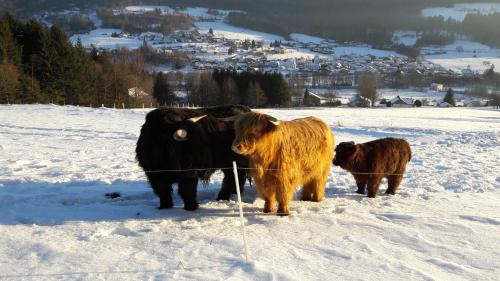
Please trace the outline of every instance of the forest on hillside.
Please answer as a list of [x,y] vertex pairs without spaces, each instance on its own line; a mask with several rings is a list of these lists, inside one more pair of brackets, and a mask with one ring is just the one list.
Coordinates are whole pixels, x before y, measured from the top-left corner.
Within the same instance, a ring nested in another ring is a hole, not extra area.
[[88,53],[80,42],[72,45],[64,31],[56,25],[48,29],[36,20],[20,21],[6,14],[0,20],[0,103],[50,103],[84,105],[95,105],[130,104],[134,102],[127,93],[128,89],[135,86],[148,90],[152,88],[152,79],[141,53],[127,50],[119,50],[112,52],[105,52],[93,49]]
[[[177,64],[184,58],[183,54],[158,54],[146,44],[136,50],[119,49],[110,51],[98,50],[94,47],[87,51],[79,41],[72,45],[64,31],[56,25],[48,28],[36,20],[22,21],[5,14],[0,20],[0,104],[25,103],[48,103],[93,106],[106,106],[135,107],[147,104],[158,104],[163,105],[184,102],[206,106],[210,105],[239,103],[251,106],[264,106],[291,105],[290,87],[281,74],[275,73],[220,71],[184,74],[180,72],[165,75],[154,72],[151,63],[161,61]],[[183,100],[173,93],[179,91],[186,93],[187,97]]]
[[[430,7],[448,7],[465,1],[461,0],[210,0],[88,0],[70,0],[66,1],[52,0],[39,1],[35,0],[25,0],[21,6],[18,1],[10,0],[0,0],[0,14],[6,11],[27,18],[40,11],[73,8],[78,7],[82,9],[102,7],[115,7],[136,4],[161,4],[176,7],[182,7],[193,6],[240,11],[231,13],[227,21],[234,25],[280,35],[288,37],[290,33],[302,33],[340,41],[354,41],[367,43],[380,48],[404,49],[404,46],[392,46],[392,38],[394,30],[415,30],[424,33],[423,38],[435,38],[430,43],[445,44],[449,42],[450,34],[459,34],[468,36],[474,40],[495,47],[500,47],[500,29],[495,27],[500,25],[500,13],[485,15],[468,15],[463,22],[447,20],[442,17],[424,17],[420,14],[422,9]],[[470,3],[499,2],[494,0],[470,0],[465,2]],[[402,50],[402,52],[411,54],[414,50]],[[114,19],[114,26],[123,24]]]

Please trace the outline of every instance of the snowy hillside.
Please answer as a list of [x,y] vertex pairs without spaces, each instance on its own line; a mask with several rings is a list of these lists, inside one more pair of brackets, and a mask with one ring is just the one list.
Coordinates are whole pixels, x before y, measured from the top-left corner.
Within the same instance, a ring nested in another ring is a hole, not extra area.
[[[222,179],[218,173],[208,186],[199,186],[200,209],[194,212],[183,211],[180,197],[175,197],[176,209],[156,210],[159,203],[134,159],[135,144],[147,110],[121,110],[45,105],[0,105],[0,246],[0,280],[403,280],[495,280],[500,273],[500,249],[497,245],[500,236],[500,110],[489,109],[446,108],[374,109],[343,108],[325,109],[267,109],[262,111],[285,120],[312,115],[322,118],[330,125],[338,142],[354,140],[360,142],[391,136],[405,138],[412,146],[413,156],[398,194],[370,199],[357,194],[353,177],[337,167],[331,169],[325,201],[320,203],[293,201],[289,218],[262,214],[263,202],[247,184],[244,194],[244,207],[251,263],[245,264],[236,202],[214,202]],[[120,192],[122,197],[111,199],[104,195],[111,192]]]

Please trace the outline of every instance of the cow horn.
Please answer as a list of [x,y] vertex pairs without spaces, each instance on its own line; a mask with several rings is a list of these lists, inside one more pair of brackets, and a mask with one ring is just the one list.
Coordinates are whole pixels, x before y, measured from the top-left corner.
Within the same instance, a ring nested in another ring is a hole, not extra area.
[[278,126],[280,123],[280,121],[276,120],[270,120],[270,124],[271,123],[276,126]]
[[201,116],[195,117],[188,119],[190,121],[194,123],[195,123],[202,119],[206,117],[208,115],[203,115]]
[[187,131],[184,129],[179,129],[175,131],[173,135],[174,140],[179,141],[186,141],[187,139]]

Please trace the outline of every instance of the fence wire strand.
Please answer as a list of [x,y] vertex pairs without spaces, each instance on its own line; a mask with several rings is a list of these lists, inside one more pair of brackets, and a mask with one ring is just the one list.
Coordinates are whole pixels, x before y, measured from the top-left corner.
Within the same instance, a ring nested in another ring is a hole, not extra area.
[[[61,173],[62,172],[51,171],[36,173],[13,173],[6,175],[2,175],[5,177],[17,177],[40,176],[49,176],[54,177],[66,175],[116,175],[128,174],[137,173],[176,173],[187,172],[208,171],[227,170],[229,171],[233,169],[233,167],[215,167],[213,168],[200,168],[178,169],[170,169],[148,170],[137,170],[115,171],[84,172],[78,171],[68,171]],[[344,173],[360,175],[387,175],[385,176],[402,175],[415,174],[415,171],[408,171],[404,173],[381,173],[359,172],[351,172],[340,168],[340,173],[343,174]],[[258,170],[273,172],[288,170],[298,170],[304,172],[311,172],[311,169],[283,169],[271,168],[263,169],[259,168],[243,167],[238,167],[237,170],[243,170],[247,171]],[[426,173],[421,171],[418,173]]]

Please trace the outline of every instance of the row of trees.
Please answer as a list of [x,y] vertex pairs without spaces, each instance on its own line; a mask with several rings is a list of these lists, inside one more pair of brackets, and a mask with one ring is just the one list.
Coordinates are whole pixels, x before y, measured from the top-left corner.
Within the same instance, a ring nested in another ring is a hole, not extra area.
[[238,72],[226,70],[216,70],[212,73],[206,72],[202,73],[174,74],[167,74],[159,73],[155,74],[155,79],[153,95],[159,104],[170,104],[179,102],[179,97],[173,93],[176,90],[186,93],[186,102],[203,106],[208,106],[228,104],[244,104],[252,107],[271,106],[287,106],[291,105],[291,96],[288,84],[281,74],[275,73],[245,72]]
[[93,21],[87,16],[79,15],[78,14],[72,15],[59,14],[55,15],[52,15],[47,18],[48,21],[54,24],[56,24],[63,28],[67,33],[72,34],[86,33],[91,31],[95,29],[95,25]]
[[191,17],[181,14],[163,14],[161,10],[159,9],[141,14],[121,14],[115,15],[112,9],[108,8],[99,8],[96,13],[103,22],[103,27],[114,28],[118,28],[126,32],[134,34],[138,34],[149,31],[158,32],[164,34],[169,34],[177,30],[182,30],[190,28],[193,24],[193,20]]
[[[357,90],[358,96],[370,101],[370,104],[373,106],[380,98],[380,94],[377,90],[377,80],[374,74],[368,72],[361,75],[358,81],[358,85]],[[494,93],[496,92],[489,93],[488,89],[485,84],[477,84],[464,91],[464,96],[476,97],[484,99],[489,100],[488,105],[496,106],[500,106],[500,93]],[[457,105],[456,104],[455,97],[452,88],[449,88],[446,93],[443,101],[453,106]],[[417,107],[422,105],[422,101],[417,101],[420,103],[414,103]],[[484,77],[489,73],[485,72]]]
[[55,25],[48,29],[35,20],[24,23],[15,19],[8,14],[0,19],[0,103],[44,103],[49,102],[63,104],[86,105],[116,104],[121,103],[131,105],[136,101],[128,95],[128,88],[136,86],[150,92],[152,85],[152,80],[140,52],[132,52],[125,50],[120,50],[113,52],[102,52],[94,49],[88,54],[79,40],[74,46],[68,39],[64,31]]

